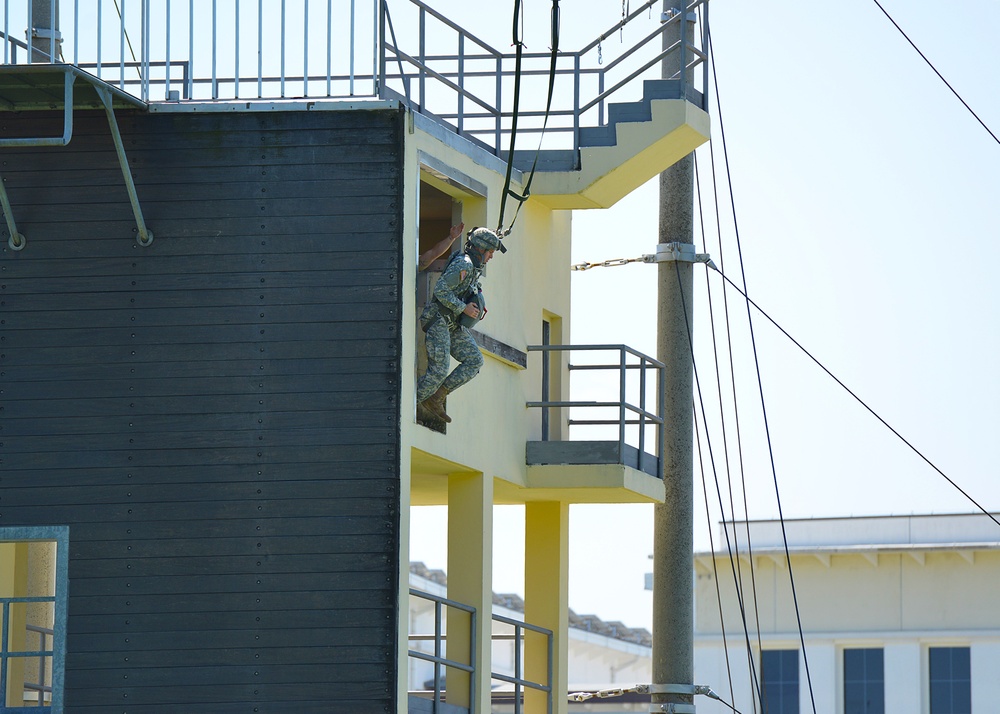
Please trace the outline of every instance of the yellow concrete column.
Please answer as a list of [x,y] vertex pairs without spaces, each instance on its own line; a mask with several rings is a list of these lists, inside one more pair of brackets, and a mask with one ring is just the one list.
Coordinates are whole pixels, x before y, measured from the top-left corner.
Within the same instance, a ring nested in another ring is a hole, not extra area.
[[[476,671],[474,678],[450,667],[447,672],[447,703],[470,707],[472,714],[486,714],[490,711],[491,657],[493,489],[492,479],[481,474],[449,475],[448,490],[448,598],[475,607],[477,612],[475,661]],[[470,617],[449,607],[447,629],[447,657],[468,664],[470,656]]]
[[[0,597],[24,597],[28,595],[28,562],[29,544],[25,542],[8,542],[0,544]],[[26,650],[26,633],[25,629],[27,609],[25,604],[11,604],[9,613],[10,621],[1,623],[6,630],[8,650],[13,652]],[[9,659],[7,677],[7,700],[4,704],[9,707],[23,707],[25,659],[21,657]]]
[[[531,502],[525,506],[525,622],[552,630],[554,634],[552,686],[554,714],[563,714],[567,711],[568,673],[568,603],[569,505],[561,502]],[[547,677],[547,644],[543,636],[528,634],[525,643],[525,675],[528,680],[545,684]],[[525,694],[525,714],[545,714],[547,702],[544,693],[529,688]]]

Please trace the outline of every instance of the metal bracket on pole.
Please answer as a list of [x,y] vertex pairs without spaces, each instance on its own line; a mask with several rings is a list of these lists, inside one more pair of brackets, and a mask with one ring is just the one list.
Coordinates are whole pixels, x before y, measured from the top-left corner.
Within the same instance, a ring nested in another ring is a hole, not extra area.
[[643,263],[650,263],[673,262],[706,263],[709,267],[718,270],[708,254],[695,253],[695,245],[688,243],[672,242],[658,245],[656,254],[643,254]]
[[676,703],[652,703],[648,711],[651,713],[684,714],[696,714],[696,708],[694,704]]
[[106,88],[94,85],[94,88],[104,105],[118,158],[137,225],[138,231],[137,239],[138,244],[145,247],[152,243],[154,236],[147,228],[144,221],[133,179],[130,172],[121,137],[115,117],[110,93]]
[[[656,694],[669,694],[693,696],[698,695],[704,695],[722,702],[720,697],[708,685],[678,684],[652,684],[642,685],[642,689],[645,693]],[[659,703],[655,702],[650,705],[649,713],[657,713],[694,714],[696,710],[695,705],[690,703]]]

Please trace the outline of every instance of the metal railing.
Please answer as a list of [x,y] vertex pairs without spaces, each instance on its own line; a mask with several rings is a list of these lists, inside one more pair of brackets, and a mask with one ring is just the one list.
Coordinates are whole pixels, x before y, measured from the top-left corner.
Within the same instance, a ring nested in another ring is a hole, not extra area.
[[[511,635],[493,635],[493,640],[501,640],[508,639],[513,641],[514,665],[514,674],[510,676],[495,672],[491,673],[493,679],[514,685],[514,714],[521,714],[523,705],[522,698],[522,690],[527,688],[546,693],[547,699],[547,713],[551,714],[553,710],[553,691],[552,684],[554,661],[554,638],[553,631],[521,621],[494,614],[492,618],[495,623],[499,623],[513,627],[515,632]],[[532,632],[545,636],[547,640],[547,683],[541,683],[526,679],[523,675],[523,654],[524,639],[526,632]]]
[[[649,452],[657,455],[657,475],[663,478],[663,461],[659,451],[662,436],[664,405],[663,388],[665,367],[663,363],[628,346],[610,344],[606,345],[531,345],[527,347],[528,352],[557,353],[583,352],[596,353],[617,353],[617,362],[568,364],[569,372],[590,372],[617,373],[617,400],[571,400],[551,399],[543,392],[541,400],[528,402],[526,407],[547,409],[558,408],[570,409],[569,426],[617,426],[619,453],[623,453],[626,445],[636,447],[641,457],[647,447],[647,430],[654,428],[653,449]],[[573,414],[578,410],[617,412],[616,418],[573,418]],[[655,413],[647,408],[650,390],[654,391]],[[638,380],[630,381],[629,372],[638,372]],[[628,427],[637,427],[634,437]],[[648,375],[651,370],[653,374],[652,380]],[[571,384],[570,395],[575,391]]]
[[39,635],[40,652],[38,656],[38,682],[34,683],[24,682],[24,689],[30,691],[37,692],[37,703],[39,707],[45,706],[45,695],[48,694],[50,699],[53,691],[52,686],[45,683],[47,678],[48,670],[46,663],[52,652],[46,648],[46,638],[54,638],[54,629],[28,624],[25,630]]
[[[662,6],[662,0],[648,0],[576,52],[560,50],[556,59],[554,100],[546,125],[545,102],[550,72],[551,52],[523,52],[522,57],[522,82],[518,132],[537,135],[545,126],[545,148],[578,149],[583,126],[606,126],[608,101],[634,101],[643,97],[635,89],[641,79],[662,79],[662,61],[671,56],[680,71],[666,79],[675,81],[676,98],[685,98],[707,109],[708,66],[708,0],[685,0],[685,11],[653,17],[652,8]],[[419,0],[392,4],[395,15],[389,16],[389,1],[383,2],[382,47],[380,54],[381,95],[391,92],[418,112],[430,114],[453,124],[459,133],[476,137],[500,154],[509,135],[512,120],[513,84],[516,53],[502,52]],[[605,41],[630,29],[644,34],[604,64]],[[693,43],[679,38],[684,21],[699,17]],[[429,37],[435,38],[434,47],[454,48],[445,52],[427,50]]]
[[[442,675],[442,668],[451,668],[470,674],[470,700],[475,702],[475,681],[477,640],[476,636],[477,614],[476,608],[447,598],[411,588],[409,592],[410,596],[431,601],[434,605],[435,625],[433,634],[411,634],[407,637],[411,641],[433,641],[433,654],[414,649],[408,649],[408,656],[432,663],[434,667],[433,712],[439,712],[441,703],[442,685],[445,681]],[[443,653],[443,645],[447,638],[445,631],[445,607],[467,613],[470,619],[469,631],[470,647],[468,664],[447,658]]]
[[53,649],[54,647],[54,630],[25,623],[26,631],[42,633],[39,649],[34,650],[24,649],[12,649],[10,639],[11,605],[29,605],[39,603],[56,603],[56,596],[39,596],[37,597],[8,597],[0,598],[0,652],[0,711],[8,711],[7,703],[10,686],[9,675],[9,663],[16,659],[26,660],[37,657],[41,661],[39,683],[22,683],[23,689],[37,691],[39,706],[44,706],[44,694],[52,694],[53,687],[45,685],[45,659],[54,657],[54,650],[45,648],[45,635],[53,637]]
[[[502,52],[419,0],[268,0],[176,0],[5,0],[0,25],[3,63],[49,62],[74,64],[146,102],[297,99],[394,98],[406,103],[413,111],[433,116],[500,155],[507,147],[512,118],[515,53]],[[607,125],[609,101],[636,101],[643,93],[635,88],[645,79],[662,79],[662,61],[669,56],[679,70],[674,79],[677,95],[705,108],[707,82],[708,0],[686,0],[685,11],[659,16],[660,0],[648,0],[580,50],[559,50],[555,72],[555,92],[543,148],[578,149],[582,127]],[[519,132],[538,135],[543,124],[550,57],[548,52],[523,52]],[[687,21],[696,22],[694,41],[682,40],[679,29]],[[629,44],[609,42],[609,38],[630,32],[637,38]],[[44,8],[56,21],[33,17],[34,7]]]
[[[433,602],[435,623],[434,632],[428,634],[410,633],[407,638],[412,642],[433,641],[433,654],[412,648],[407,651],[410,657],[432,663],[434,667],[433,711],[439,711],[442,700],[442,668],[451,668],[474,675],[476,668],[476,629],[477,615],[474,607],[433,594],[411,588],[409,592],[410,596]],[[514,685],[515,714],[522,712],[522,691],[526,688],[544,692],[547,697],[547,713],[553,712],[553,694],[552,683],[554,664],[554,634],[552,630],[502,616],[493,614],[492,622],[514,628],[513,634],[494,633],[491,638],[495,641],[512,640],[514,665],[512,675],[491,671],[492,679]],[[470,614],[470,641],[469,664],[449,659],[442,654],[444,644],[447,640],[445,629],[445,608],[450,608]],[[546,637],[547,667],[547,678],[545,684],[526,679],[523,670],[523,651],[525,634],[529,632]],[[470,676],[470,700],[475,701],[474,676]]]

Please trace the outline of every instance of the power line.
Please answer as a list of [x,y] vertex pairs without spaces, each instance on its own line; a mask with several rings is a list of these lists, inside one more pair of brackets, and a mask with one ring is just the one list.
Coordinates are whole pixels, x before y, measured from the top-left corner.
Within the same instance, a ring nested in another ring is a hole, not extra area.
[[880,3],[878,0],[872,0],[875,4],[896,28],[900,33],[933,71],[970,113],[983,127],[998,144],[1000,144],[1000,139],[986,124],[936,68]]
[[729,278],[719,271],[724,281],[743,296],[749,304],[755,308],[786,337],[850,395],[917,455],[966,498],[971,503],[1000,527],[1000,521],[979,503],[953,480],[882,417],[824,365],[800,343],[793,337]]
[[[801,618],[782,508],[770,431],[766,409],[762,379],[749,299],[744,293],[747,303],[747,318],[759,393],[763,423],[770,463],[788,571],[789,582],[802,650],[801,651],[813,713],[816,714],[816,704]],[[709,55],[712,59],[713,82],[716,94],[716,103],[726,176],[729,177],[730,203],[733,213],[734,231],[738,260],[745,288],[746,284],[745,265],[742,256],[742,248],[731,179],[722,110],[711,40],[711,34],[709,29],[708,34]]]

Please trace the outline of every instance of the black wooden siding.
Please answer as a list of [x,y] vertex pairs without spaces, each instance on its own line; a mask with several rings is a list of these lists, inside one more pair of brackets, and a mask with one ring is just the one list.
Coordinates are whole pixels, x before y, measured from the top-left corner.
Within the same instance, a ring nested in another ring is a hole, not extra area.
[[[26,248],[1,254],[0,277],[0,525],[68,524],[70,528],[70,590],[65,699],[68,713],[395,712],[397,594],[402,140],[398,111],[118,114],[145,221],[156,237],[151,247],[138,247],[134,220],[104,114],[77,111],[73,141],[68,147],[0,151],[0,168]],[[62,113],[0,113],[2,136],[60,135]]]

